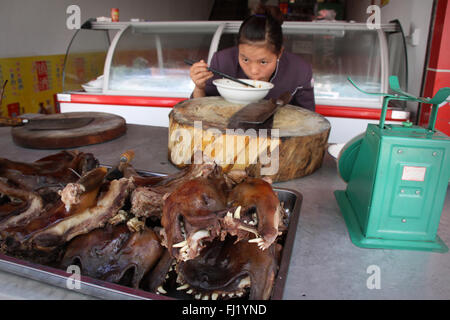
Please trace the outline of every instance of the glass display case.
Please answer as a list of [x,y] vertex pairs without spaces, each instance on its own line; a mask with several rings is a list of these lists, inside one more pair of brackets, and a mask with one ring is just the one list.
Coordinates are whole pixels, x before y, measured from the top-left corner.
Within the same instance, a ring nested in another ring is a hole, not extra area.
[[[130,118],[129,122],[163,126],[168,124],[168,120],[164,118],[174,104],[190,97],[194,85],[189,75],[189,66],[184,63],[184,59],[211,61],[214,52],[237,44],[237,35],[241,21],[136,22],[104,23],[91,21],[77,32],[67,50],[63,83],[62,103],[87,103],[94,110],[93,104],[114,105],[125,105],[139,107],[153,107],[156,115],[159,108],[164,108],[160,123],[155,123],[155,117],[146,123],[141,116],[136,122]],[[360,88],[373,92],[385,92],[388,87],[388,77],[392,74],[399,76],[402,88],[407,89],[407,59],[401,27],[396,23],[384,24],[378,29],[369,29],[365,23],[330,22],[298,22],[286,21],[283,25],[284,43],[285,49],[299,55],[312,64],[315,90],[316,111],[331,119],[338,118],[376,120],[379,116],[382,102],[380,97],[364,95],[351,86],[347,78],[351,77]],[[409,114],[398,104],[388,115],[388,120],[406,120]],[[61,104],[61,110],[73,111],[74,107],[65,109]],[[120,109],[114,108],[115,114]],[[124,110],[122,114],[129,116]]]

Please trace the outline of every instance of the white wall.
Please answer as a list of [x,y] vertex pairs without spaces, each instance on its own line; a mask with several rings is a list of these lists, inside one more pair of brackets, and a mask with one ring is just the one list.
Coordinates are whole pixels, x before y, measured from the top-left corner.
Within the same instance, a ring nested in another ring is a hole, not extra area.
[[193,20],[208,20],[213,3],[213,0],[166,0],[162,1],[154,0],[130,0],[126,1],[112,0],[0,0],[0,58],[60,54],[64,54],[69,43],[75,31],[66,29],[66,21],[68,17],[66,10],[69,5],[78,5],[81,10],[81,22],[100,16],[110,17],[110,8],[119,8],[119,17],[121,21],[129,21],[131,17],[154,21]]
[[[397,19],[400,21],[406,36],[410,35],[414,28],[420,29],[420,38],[417,46],[407,45],[409,79],[408,80],[408,91],[413,94],[420,95],[422,80],[427,48],[428,35],[432,12],[433,0],[391,0],[388,4],[381,8],[381,23],[387,23],[392,20]],[[366,12],[367,7],[371,4],[371,0],[348,0],[347,5],[348,20],[354,20],[358,22],[365,22],[369,16]],[[379,2],[375,0],[375,5]],[[414,106],[414,103],[409,106]]]

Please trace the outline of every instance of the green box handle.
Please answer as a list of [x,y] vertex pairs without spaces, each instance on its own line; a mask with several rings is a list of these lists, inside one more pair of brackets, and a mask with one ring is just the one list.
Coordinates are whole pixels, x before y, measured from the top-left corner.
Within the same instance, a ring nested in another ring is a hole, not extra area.
[[356,89],[365,94],[379,96],[383,96],[383,103],[380,118],[380,122],[379,124],[380,128],[384,128],[384,125],[389,101],[391,100],[412,101],[421,103],[432,104],[432,111],[429,123],[428,130],[434,131],[436,122],[438,108],[440,104],[447,100],[450,95],[450,87],[440,88],[433,98],[430,99],[421,97],[417,97],[413,95],[402,90],[399,83],[397,76],[393,75],[389,77],[389,82],[390,88],[395,94],[382,93],[378,93],[368,92],[361,89],[356,85],[350,77],[347,78],[349,81]]

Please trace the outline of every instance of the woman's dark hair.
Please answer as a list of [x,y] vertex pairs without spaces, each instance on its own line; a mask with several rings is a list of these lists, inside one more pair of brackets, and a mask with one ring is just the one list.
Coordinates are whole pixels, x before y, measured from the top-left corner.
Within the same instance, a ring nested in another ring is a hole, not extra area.
[[283,16],[278,8],[274,6],[267,6],[259,5],[255,10],[255,14],[245,19],[242,24],[239,30],[238,39],[238,44],[251,44],[255,42],[260,42],[265,41],[269,47],[273,52],[278,54],[281,51],[283,43],[283,37],[281,25],[283,22]]

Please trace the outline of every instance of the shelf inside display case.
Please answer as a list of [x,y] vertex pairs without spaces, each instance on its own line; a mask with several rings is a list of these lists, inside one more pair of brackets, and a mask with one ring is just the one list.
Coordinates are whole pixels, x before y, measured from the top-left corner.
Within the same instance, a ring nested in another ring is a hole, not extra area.
[[[198,60],[202,59],[209,62],[216,51],[235,45],[237,41],[237,35],[241,21],[180,21],[176,22],[126,22],[112,23],[92,22],[87,24],[87,28],[79,30],[68,48],[65,67],[64,92],[83,90],[87,92],[111,95],[189,98],[194,86],[189,74],[189,67],[184,63],[184,59]],[[368,29],[365,23],[329,22],[296,22],[288,21],[283,24],[284,42],[285,50],[297,54],[313,65],[316,104],[356,107],[381,108],[381,98],[369,98],[363,96],[348,83],[347,76],[352,77],[364,90],[376,92],[387,90],[387,81],[392,69],[399,73],[406,68],[406,54],[399,44],[401,40],[399,26],[394,23],[381,25],[381,29]],[[97,69],[95,77],[86,78],[87,72],[80,71],[82,62],[86,68]],[[105,32],[116,32],[110,44],[105,42]],[[396,61],[396,65],[390,65],[390,61]],[[400,83],[405,88],[407,83]]]

